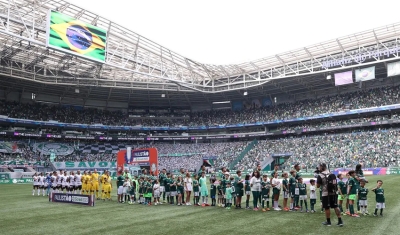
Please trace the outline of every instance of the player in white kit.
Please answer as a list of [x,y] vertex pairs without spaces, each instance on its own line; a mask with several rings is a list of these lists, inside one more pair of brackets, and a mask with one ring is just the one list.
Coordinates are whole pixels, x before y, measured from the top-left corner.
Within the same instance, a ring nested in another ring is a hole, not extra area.
[[75,172],[71,171],[69,177],[69,184],[70,182],[69,188],[69,192],[71,193],[75,193],[75,183],[76,185],[74,173]]
[[82,186],[82,174],[81,176],[79,169],[75,175],[75,189],[77,194],[81,194]]
[[61,169],[57,177],[57,186],[58,192],[62,193],[60,192],[62,192],[62,188],[63,174],[64,174],[62,170]]
[[56,193],[58,192],[57,181],[58,175],[57,177],[57,173],[58,172],[54,171],[52,177],[51,175],[52,187],[52,192]]
[[65,192],[68,192],[69,182],[68,183],[69,179],[69,178],[66,171],[65,171],[63,176],[62,177],[62,191],[63,193],[65,189]]
[[38,197],[40,194],[40,188],[42,191],[43,197],[45,194],[45,190],[44,186],[45,182],[45,176],[44,178],[43,173],[40,173],[39,177],[38,175],[39,181],[38,179],[39,183],[39,190]]
[[35,191],[36,188],[38,192],[38,196],[39,194],[39,176],[38,178],[37,173],[34,173],[33,178],[33,189],[32,194],[34,197]]

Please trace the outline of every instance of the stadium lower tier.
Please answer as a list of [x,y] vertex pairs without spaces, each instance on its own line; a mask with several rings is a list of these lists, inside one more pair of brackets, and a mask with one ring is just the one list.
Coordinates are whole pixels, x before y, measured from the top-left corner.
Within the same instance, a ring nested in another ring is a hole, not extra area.
[[303,168],[315,168],[319,162],[326,162],[332,167],[342,167],[353,166],[361,162],[365,167],[394,166],[399,165],[400,147],[400,134],[399,129],[377,129],[372,131],[292,137],[262,140],[227,142],[180,144],[155,143],[146,145],[138,143],[94,142],[73,141],[65,142],[11,139],[0,141],[0,158],[2,162],[11,160],[16,161],[48,161],[50,154],[54,153],[56,162],[71,161],[115,161],[117,152],[129,146],[135,149],[150,147],[158,148],[159,158],[159,168],[165,168],[171,170],[182,168],[191,169],[198,169],[204,158],[214,157],[212,167],[216,168],[225,167],[244,170],[252,169],[258,164],[266,165],[274,155],[283,154],[288,157],[285,161],[280,163],[282,169],[287,169],[295,163],[301,163]]

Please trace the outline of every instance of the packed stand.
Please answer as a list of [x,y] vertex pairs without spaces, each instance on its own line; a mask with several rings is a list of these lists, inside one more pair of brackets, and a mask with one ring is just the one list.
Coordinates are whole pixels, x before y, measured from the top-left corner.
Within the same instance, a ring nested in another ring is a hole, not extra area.
[[197,126],[204,125],[209,126],[221,124],[228,124],[251,123],[262,121],[267,121],[291,119],[341,111],[394,104],[398,104],[399,98],[400,86],[377,88],[350,93],[310,100],[304,100],[293,103],[283,103],[272,107],[268,107],[239,111],[230,111],[224,110],[208,111],[192,113],[190,119],[181,117],[179,120],[174,114],[163,114],[163,118],[129,118],[128,114],[118,111],[110,111],[91,108],[79,109],[75,107],[67,106],[53,106],[34,102],[30,103],[0,102],[0,115],[5,115],[9,117],[44,121],[53,120],[68,123],[101,124],[108,125],[128,125],[133,126],[137,125],[150,126],[178,126],[182,125]]
[[298,125],[294,125],[290,126],[286,125],[277,127],[278,130],[294,131],[298,129],[309,129],[316,128],[329,127],[342,126],[358,124],[362,123],[375,122],[383,121],[393,119],[399,119],[399,115],[397,114],[393,114],[391,115],[387,115],[377,116],[362,118],[356,118],[344,120],[327,121],[314,123],[310,123]]
[[363,163],[364,167],[377,167],[400,166],[400,133],[399,129],[370,131],[339,134],[310,136],[284,138],[273,140],[261,140],[235,167],[239,169],[254,169],[257,164],[261,163],[273,154],[291,153],[292,155],[281,167],[284,169],[289,169],[296,163],[301,163],[303,168],[308,169],[314,169],[322,162],[326,162],[331,168],[340,167],[352,167],[359,163]]
[[201,155],[191,155],[193,156],[172,157],[159,157],[158,160],[159,169],[166,169],[169,171],[176,171],[182,168],[191,171],[199,170],[198,169],[201,164],[203,160],[203,156]]
[[304,117],[314,116],[320,114],[338,112],[353,109],[357,109],[394,104],[399,102],[400,85],[394,87],[390,87],[378,88],[333,96],[310,100],[304,100],[293,103],[285,103],[270,107],[266,107],[258,109],[247,110],[238,112],[224,110],[199,112],[199,113],[192,113],[191,125],[203,125],[210,126],[220,124],[227,124],[250,123],[265,121],[283,120]]

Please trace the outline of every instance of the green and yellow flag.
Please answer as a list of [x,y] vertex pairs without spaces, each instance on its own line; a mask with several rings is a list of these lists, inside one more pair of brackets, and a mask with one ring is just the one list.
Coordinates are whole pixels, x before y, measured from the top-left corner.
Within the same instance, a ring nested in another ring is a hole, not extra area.
[[50,47],[57,49],[59,49],[92,59],[101,61],[105,61],[106,39],[107,32],[105,30],[89,24],[87,24],[81,21],[60,13],[51,11],[50,20],[49,38],[48,42]]

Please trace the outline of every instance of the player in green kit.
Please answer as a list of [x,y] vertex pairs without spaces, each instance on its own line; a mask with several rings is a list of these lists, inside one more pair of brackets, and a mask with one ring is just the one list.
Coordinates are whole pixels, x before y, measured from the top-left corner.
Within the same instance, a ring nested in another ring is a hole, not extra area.
[[345,214],[343,210],[343,201],[346,200],[347,189],[347,185],[346,184],[343,180],[343,176],[342,174],[338,174],[337,177],[339,179],[338,184],[338,206],[342,215],[346,215]]
[[232,191],[231,182],[227,182],[225,192],[226,205],[226,209],[231,209],[232,201]]
[[[300,173],[299,172],[301,168],[300,167],[300,163],[296,163],[294,166],[294,168],[296,172],[295,177],[297,183],[299,181],[297,180],[301,177],[302,177]],[[295,206],[294,204],[295,209],[300,209],[299,204],[299,199],[298,197],[296,201],[296,197],[295,199]]]
[[224,193],[223,193],[221,184],[218,184],[217,188],[218,198],[218,207],[221,207],[223,202],[223,197]]
[[369,189],[365,188],[365,182],[366,181],[362,180],[360,182],[360,188],[358,190],[358,194],[359,204],[361,209],[361,213],[365,216],[365,215],[369,215],[368,211],[367,210],[367,200],[368,190]]
[[139,204],[143,204],[144,203],[143,192],[143,177],[140,177],[138,183],[138,194],[139,194],[138,198],[138,202]]
[[[235,185],[234,187],[235,183],[235,178],[232,176],[230,176],[230,180],[232,191],[232,201],[234,205],[235,207],[236,205],[236,196]],[[232,204],[231,202],[231,206],[233,206]]]
[[352,170],[348,172],[351,177],[348,183],[348,190],[347,190],[349,197],[349,204],[350,216],[355,217],[359,217],[359,215],[355,213],[354,208],[354,201],[355,203],[357,193],[358,185],[356,181],[358,181],[354,178],[355,174],[355,172],[356,171]]
[[222,167],[221,170],[221,174],[220,172],[219,177],[223,180],[225,180],[225,174],[227,171],[226,167]]
[[236,209],[241,209],[241,203],[243,195],[243,184],[244,180],[241,177],[241,171],[239,170],[237,171],[236,172],[237,176],[235,178],[235,185],[236,201]]
[[203,171],[205,174],[206,169],[205,165],[202,165],[200,170],[198,171],[197,175],[199,179],[201,178]]
[[217,189],[217,185],[215,185],[215,181],[217,180],[213,179],[211,180],[210,193],[210,194],[212,202],[211,206],[216,206],[216,199]]
[[132,179],[132,183],[130,187],[129,188],[129,193],[128,191],[130,200],[128,203],[129,204],[133,204],[134,202],[135,193],[136,189],[135,183]]
[[174,176],[171,172],[171,175],[169,179],[170,191],[170,203],[171,205],[175,205],[174,202],[174,197],[178,196],[177,195],[177,183],[175,179],[174,180]]
[[200,188],[198,180],[198,176],[196,175],[194,178],[193,182],[193,186],[194,200],[194,206],[200,206],[199,201]]
[[[345,198],[346,202],[346,210],[345,214],[348,215],[350,215],[349,206],[349,201],[348,194],[346,200]],[[347,191],[348,187],[348,183],[349,183],[351,177],[350,176],[347,172],[346,175],[347,180],[345,184],[346,189],[346,193],[348,193]]]
[[152,200],[151,200],[153,196],[153,179],[150,175],[148,178],[147,185],[146,183],[147,188],[146,193],[149,207],[151,204],[152,206]]
[[295,174],[295,170],[291,170],[290,173],[291,177],[289,179],[289,189],[291,201],[290,202],[290,211],[295,211],[294,206],[295,193],[296,183]]
[[[227,185],[228,182],[230,182],[229,177],[230,179],[229,174],[229,172],[225,172],[225,176],[223,180],[221,180],[223,191],[224,192],[225,192]],[[223,200],[223,206],[224,206],[226,207],[225,197]]]
[[[365,178],[364,175],[361,164],[357,164],[355,170],[355,177],[357,185],[357,190],[360,189],[360,183],[363,179],[365,182],[366,183],[368,183]],[[360,212],[360,208],[359,201],[360,201],[358,193],[357,194],[357,209],[358,213],[362,213]]]
[[[170,175],[169,171],[166,175],[166,178],[164,178],[165,196],[167,200],[167,203],[170,204]],[[163,195],[164,197],[164,194]]]
[[177,205],[180,206],[182,205],[182,201],[183,201],[182,195],[184,194],[184,186],[183,177],[180,175],[177,180],[177,188],[178,200]]
[[299,184],[298,182],[299,192],[299,198],[301,211],[299,212],[303,212],[303,201],[306,209],[307,214],[309,211],[308,212],[307,197],[307,186],[303,181],[302,177],[300,177],[298,178]]
[[208,193],[207,180],[205,175],[205,171],[204,171],[200,174],[202,175],[200,179],[199,178],[200,194],[202,198],[202,207],[209,206],[208,201]]
[[[262,178],[261,185],[261,198],[262,202],[261,207],[262,205],[262,210],[263,212],[270,211],[269,205],[270,203],[270,195],[271,181],[267,179],[267,175],[265,173]],[[265,209],[265,201],[267,206]]]
[[133,179],[133,184],[135,188],[134,202],[138,202],[139,188],[139,180],[138,176],[134,176]]
[[125,181],[125,180],[123,176],[121,171],[119,175],[117,178],[116,186],[117,186],[118,202],[121,203],[122,203],[123,197],[123,185]]
[[283,200],[283,205],[284,211],[289,211],[289,208],[287,207],[287,203],[289,196],[289,188],[288,173],[286,172],[285,171],[282,175],[283,180],[282,181]]
[[383,182],[382,180],[378,180],[377,182],[377,186],[371,190],[376,194],[376,207],[375,209],[374,216],[377,216],[378,209],[380,209],[380,216],[383,216],[383,209],[385,208],[385,204],[384,189],[382,188]]
[[166,174],[166,170],[164,167],[160,173],[158,177],[160,185],[159,192],[160,190],[160,194],[162,194],[162,198],[164,204],[165,202],[165,195],[166,197],[165,192],[166,194],[165,185]]
[[246,209],[250,209],[249,205],[249,201],[251,193],[250,179],[250,175],[246,175],[245,178],[244,184],[246,199]]

